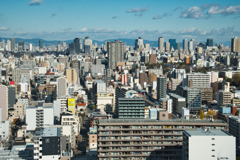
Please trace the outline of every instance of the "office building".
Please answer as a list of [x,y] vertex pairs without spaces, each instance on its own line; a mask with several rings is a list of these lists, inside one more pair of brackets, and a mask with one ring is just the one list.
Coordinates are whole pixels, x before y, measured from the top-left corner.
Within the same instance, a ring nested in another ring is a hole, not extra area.
[[11,51],[11,41],[9,40],[7,40],[7,45],[6,49],[7,51]]
[[236,143],[236,139],[234,136],[223,130],[209,129],[204,130],[200,129],[196,129],[198,130],[185,130],[183,133],[183,142],[182,159],[185,160],[198,160],[209,159],[217,160],[236,159],[236,149],[235,151]]
[[75,53],[80,53],[80,38],[76,38],[74,39],[75,49]]
[[16,101],[15,86],[8,86],[8,109],[14,109],[14,105],[16,102]]
[[108,158],[121,158],[150,159],[159,158],[166,159],[182,159],[182,150],[183,136],[182,132],[185,130],[194,130],[206,126],[206,128],[217,129],[227,129],[227,124],[220,120],[215,120],[213,123],[208,120],[196,120],[198,119],[190,120],[175,119],[167,120],[143,119],[142,120],[126,119],[100,119],[98,126],[98,159],[101,160]]
[[200,111],[201,107],[201,99],[202,101],[201,96],[202,96],[201,93],[201,89],[192,88],[184,87],[183,90],[183,94],[182,96],[186,98],[186,108],[190,109],[191,112],[196,112]]
[[102,92],[106,92],[106,83],[102,80],[95,80],[94,83],[94,93],[97,94]]
[[188,41],[189,40],[185,39],[183,41],[183,50],[186,51],[188,50]]
[[77,74],[75,69],[66,69],[66,77],[67,81],[69,84],[73,84],[74,85],[78,83],[78,79]]
[[61,77],[57,78],[57,96],[64,96],[68,95],[67,83],[67,79],[64,77]]
[[84,48],[84,53],[91,55],[92,45],[92,41],[89,37],[85,37]]
[[239,52],[240,50],[240,38],[235,37],[231,39],[231,52]]
[[240,117],[236,116],[228,116],[228,125],[229,133],[235,137],[236,137],[236,151],[239,156],[240,153],[240,133],[239,135],[240,131]]
[[182,108],[185,108],[186,106],[186,99],[183,97],[179,95],[172,93],[169,94],[170,98],[171,100],[172,98],[172,109],[174,113],[176,113],[181,114],[182,112]]
[[222,90],[218,90],[217,93],[217,102],[218,106],[223,105],[231,104],[231,92],[226,91]]
[[158,49],[160,53],[163,53],[164,51],[164,38],[163,37],[159,37],[158,40]]
[[211,85],[210,81],[211,83],[211,78],[209,74],[199,73],[188,73],[190,74],[186,74],[186,83],[185,83],[188,87],[199,88],[209,88],[211,87],[210,83]]
[[181,46],[181,43],[176,43],[176,50],[180,50]]
[[158,77],[157,80],[157,100],[159,100],[161,98],[166,98],[166,87],[167,89],[166,84],[166,78],[164,77]]
[[199,88],[197,89],[201,89],[201,98],[202,104],[207,104],[212,102],[213,100],[213,89],[211,88]]
[[122,42],[118,42],[120,41],[115,40],[115,42],[108,42],[107,44],[108,60],[108,68],[111,69],[115,70],[117,66],[117,62],[123,62],[124,60],[124,43]]
[[15,38],[11,38],[11,51],[14,51],[15,49]]
[[171,43],[167,42],[165,44],[165,50],[166,52],[170,52],[170,44]]
[[4,85],[0,85],[0,114],[1,112],[0,119],[2,121],[4,121],[8,119],[8,102],[9,104],[8,99],[8,87]]
[[50,159],[57,160],[61,158],[61,141],[62,143],[61,136],[61,132],[59,128],[55,127],[53,129],[53,127],[51,128],[44,128],[37,132],[36,134],[37,134],[34,138],[34,159],[41,159],[45,160]]
[[19,41],[18,44],[18,51],[24,51],[24,42],[23,41]]
[[26,118],[27,130],[33,131],[37,128],[35,127],[42,127],[46,125],[53,125],[54,123],[54,117],[53,110],[53,106],[28,106],[26,109]]
[[194,50],[193,43],[194,43],[191,39],[188,43],[188,50],[193,51]]
[[39,49],[42,49],[43,47],[43,40],[39,40]]
[[176,49],[175,46],[176,48],[176,39],[169,39],[170,46],[170,50],[171,50],[173,49],[171,48]]
[[150,54],[149,57],[149,62],[152,63],[156,64],[157,63],[156,54]]
[[143,40],[142,37],[138,37],[138,39],[135,39],[135,50],[142,49],[144,48]]
[[146,88],[148,83],[148,77],[147,73],[146,73],[142,71],[140,71],[139,76],[139,84],[140,84],[142,88]]
[[75,44],[73,43],[69,43],[69,54],[71,55],[72,54],[76,54],[75,49]]
[[173,102],[172,99],[166,98],[160,98],[159,101],[159,107],[165,110],[170,114],[172,113],[172,106]]
[[213,45],[213,39],[207,39],[207,46],[212,47]]

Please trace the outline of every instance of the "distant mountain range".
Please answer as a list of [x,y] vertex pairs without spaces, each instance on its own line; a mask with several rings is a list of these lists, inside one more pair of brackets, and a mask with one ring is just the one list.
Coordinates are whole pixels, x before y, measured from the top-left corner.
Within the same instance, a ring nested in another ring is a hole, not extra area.
[[[15,43],[18,43],[20,41],[24,41],[24,43],[31,43],[37,46],[39,45],[39,40],[43,40],[44,45],[58,45],[56,44],[60,41],[56,40],[49,41],[42,39],[39,38],[29,39],[15,38]],[[106,41],[114,41],[116,40],[121,41],[125,43],[126,43],[126,45],[130,46],[134,46],[135,44],[135,39],[125,39],[119,38],[121,39],[108,39],[103,41],[93,40],[92,39],[93,44],[96,43],[99,45],[104,44],[105,44]],[[158,41],[154,41],[144,40],[144,44],[149,43],[151,47],[157,47],[158,45]],[[227,42],[222,42],[220,43],[224,45],[225,46],[229,46],[230,48],[231,44],[231,41],[225,41]],[[6,42],[11,38],[4,38],[0,37],[0,41],[2,41],[2,39],[4,39],[6,44]],[[72,42],[74,41],[72,40],[68,40],[64,41],[67,45]],[[181,45],[183,44],[180,41]],[[62,42],[61,40],[60,42]],[[83,40],[84,42],[84,39]]]

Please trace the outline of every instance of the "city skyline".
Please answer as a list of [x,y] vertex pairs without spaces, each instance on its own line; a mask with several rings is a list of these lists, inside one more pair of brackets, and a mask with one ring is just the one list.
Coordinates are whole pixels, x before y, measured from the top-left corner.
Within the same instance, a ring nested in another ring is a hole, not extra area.
[[[1,4],[4,6],[0,12],[0,37],[17,38],[39,38],[47,40],[60,40],[62,41],[72,39],[76,37],[83,37],[88,36],[96,40],[100,40],[124,38],[135,38],[140,36],[147,40],[153,40],[157,41],[158,37],[164,37],[165,40],[174,38],[179,42],[185,39],[195,39],[199,41],[204,41],[209,38],[214,39],[214,43],[218,43],[228,41],[235,36],[240,37],[240,29],[237,27],[240,23],[240,2],[233,0],[227,2],[223,1],[208,1],[194,2],[186,0],[181,2],[177,1],[166,2],[156,1],[123,1],[119,2],[115,1],[75,1],[73,4],[66,1],[27,0],[19,1],[1,1]],[[16,16],[21,14],[21,18]]]

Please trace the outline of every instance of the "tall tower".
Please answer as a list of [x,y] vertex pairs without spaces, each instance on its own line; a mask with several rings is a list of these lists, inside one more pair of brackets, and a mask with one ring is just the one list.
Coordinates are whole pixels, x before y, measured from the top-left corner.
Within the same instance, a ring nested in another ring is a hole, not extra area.
[[186,51],[188,50],[188,41],[189,40],[185,39],[183,41],[183,50]]
[[171,43],[167,42],[165,44],[165,50],[166,52],[170,52],[170,44]]
[[142,37],[138,37],[138,39],[135,39],[135,50],[139,49],[140,48],[144,48],[143,40]]
[[234,37],[233,39],[232,37],[231,44],[231,51],[234,52],[239,52],[240,50],[240,38]]
[[42,49],[43,47],[43,40],[39,40],[39,49]]
[[11,50],[12,52],[15,48],[15,38],[11,38]]
[[80,53],[80,38],[76,38],[74,39],[75,49],[75,53]]
[[173,46],[174,49],[177,49],[175,48],[176,46],[176,39],[169,39],[170,47],[171,50]]
[[163,37],[159,37],[158,40],[158,49],[161,53],[165,51],[163,49],[164,45],[164,38]]
[[117,62],[122,62],[124,59],[124,53],[123,49],[124,47],[124,43],[122,42],[117,41],[119,40],[115,40],[115,42],[108,42],[107,44],[108,60],[108,68],[111,69],[116,69],[117,65]]
[[194,48],[193,47],[193,43],[194,43],[191,39],[188,43],[188,48],[191,52]]
[[92,40],[88,37],[85,37],[84,48],[84,52],[90,54],[91,55],[92,44]]
[[164,77],[158,77],[157,80],[157,100],[159,100],[161,98],[166,98],[166,78]]

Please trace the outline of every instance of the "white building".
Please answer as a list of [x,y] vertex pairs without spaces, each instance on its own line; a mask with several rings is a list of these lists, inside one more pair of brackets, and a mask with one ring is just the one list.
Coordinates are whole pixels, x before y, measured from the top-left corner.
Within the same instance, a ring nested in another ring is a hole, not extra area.
[[79,135],[80,131],[80,122],[78,117],[70,112],[64,112],[63,114],[62,112],[61,123],[63,125],[70,125],[74,127],[74,133],[75,135]]
[[38,67],[38,74],[46,74],[47,70],[47,68],[45,67]]
[[94,83],[94,90],[95,94],[97,94],[101,92],[106,92],[106,83],[104,81],[100,80],[95,80]]
[[183,133],[183,150],[182,154],[183,160],[219,160],[223,158],[231,160],[235,160],[236,158],[236,138],[227,132],[226,132],[222,130],[204,130],[201,129],[197,130],[185,130]]
[[11,122],[8,120],[0,122],[0,138],[3,139],[8,140],[10,135],[11,135]]
[[54,123],[54,117],[53,110],[53,106],[43,106],[45,107],[39,106],[28,106],[26,110],[26,118],[27,130],[35,130],[37,126],[38,127],[42,127],[46,125],[53,125]]

